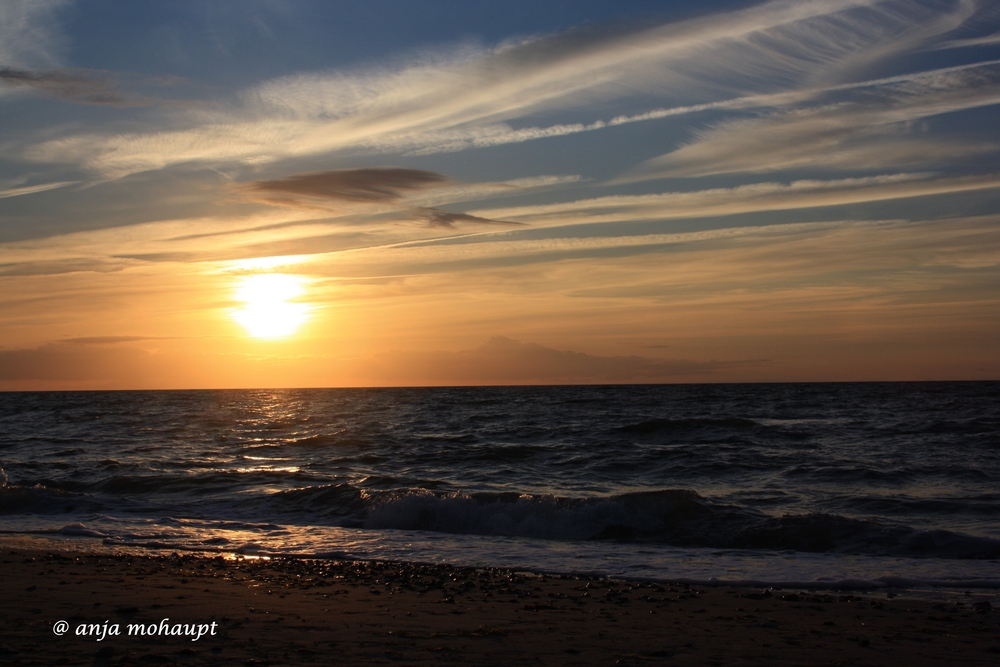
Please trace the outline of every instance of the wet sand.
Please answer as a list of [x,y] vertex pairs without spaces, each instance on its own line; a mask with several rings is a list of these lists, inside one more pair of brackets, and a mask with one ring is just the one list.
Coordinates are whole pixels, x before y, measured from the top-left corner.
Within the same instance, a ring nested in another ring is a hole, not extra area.
[[[947,601],[911,598],[906,593],[745,589],[620,581],[568,575],[540,575],[502,570],[399,563],[145,555],[15,548],[0,548],[0,664],[18,665],[657,665],[1000,665],[1000,615],[996,593],[956,596]],[[128,636],[129,626],[155,631],[152,636]],[[56,637],[53,625],[64,619],[70,630]],[[196,640],[182,631],[212,627]],[[95,634],[77,636],[81,625]]]

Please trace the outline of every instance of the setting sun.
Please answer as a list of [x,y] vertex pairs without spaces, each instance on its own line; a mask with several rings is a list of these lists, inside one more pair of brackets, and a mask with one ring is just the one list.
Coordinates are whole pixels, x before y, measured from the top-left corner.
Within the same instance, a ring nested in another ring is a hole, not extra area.
[[280,338],[294,334],[308,317],[309,305],[293,301],[305,292],[301,278],[285,274],[261,274],[244,278],[235,295],[236,299],[245,303],[245,306],[233,312],[234,319],[242,325],[251,336],[258,338]]

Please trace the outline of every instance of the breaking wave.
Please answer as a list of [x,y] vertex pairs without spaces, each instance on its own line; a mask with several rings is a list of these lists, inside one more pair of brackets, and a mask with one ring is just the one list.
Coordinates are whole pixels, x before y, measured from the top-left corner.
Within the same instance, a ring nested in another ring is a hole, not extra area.
[[459,534],[539,538],[554,540],[599,540],[727,549],[755,549],[947,558],[1000,558],[1000,541],[943,530],[927,530],[829,514],[771,516],[755,509],[713,501],[691,490],[669,489],[587,498],[577,498],[511,493],[445,493],[419,489],[376,491],[340,484],[282,492],[267,498],[269,511],[292,515],[306,513],[336,525],[377,529],[415,530]]

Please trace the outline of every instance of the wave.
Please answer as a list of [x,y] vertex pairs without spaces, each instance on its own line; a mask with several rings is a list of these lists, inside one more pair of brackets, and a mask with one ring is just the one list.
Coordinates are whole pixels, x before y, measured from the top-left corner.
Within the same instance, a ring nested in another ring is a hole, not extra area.
[[294,516],[321,518],[354,517],[365,509],[363,496],[364,492],[349,483],[338,483],[279,491],[264,497],[251,497],[247,502],[251,511],[272,510],[281,514],[290,514]]
[[278,482],[283,484],[294,483],[302,484],[316,481],[315,477],[307,472],[296,469],[247,468],[235,470],[213,470],[194,472],[169,473],[152,471],[135,474],[111,474],[85,480],[63,479],[56,480],[47,478],[22,480],[20,485],[6,485],[0,489],[29,488],[39,488],[54,493],[77,494],[92,494],[95,499],[101,497],[106,498],[111,503],[129,497],[151,499],[167,495],[191,498],[214,494],[229,494]]
[[72,523],[74,524],[69,524],[53,532],[60,535],[76,537],[94,537],[103,538],[108,536],[100,531],[90,529],[80,523]]
[[680,547],[782,550],[806,552],[949,558],[1000,558],[1000,540],[944,530],[923,530],[906,526],[823,513],[774,517],[745,506],[716,502],[687,489],[669,489],[621,494],[604,497],[578,498],[514,493],[450,493],[420,489],[372,490],[344,483],[277,492],[261,500],[267,504],[259,510],[329,522],[346,527],[424,531],[457,534],[538,538],[551,540],[656,543]]
[[[584,498],[510,492],[463,493],[425,488],[387,488],[394,479],[386,478],[380,489],[343,482],[267,492],[193,498],[179,506],[186,516],[215,520],[281,521],[298,525],[325,525],[383,530],[426,531],[459,535],[519,537],[567,541],[610,541],[624,543],[653,543],[687,548],[742,549],[961,559],[1000,559],[1000,540],[941,529],[930,530],[830,513],[771,515],[758,508],[712,500],[688,489],[666,489]],[[113,506],[116,514],[133,507],[121,497],[112,503],[103,495],[38,485],[3,484],[0,488],[0,515],[63,515],[102,512]],[[155,511],[156,503],[139,508],[145,513]],[[145,490],[147,479],[138,488],[128,484],[131,491]],[[991,494],[983,504],[993,505]]]
[[33,514],[68,514],[98,510],[101,504],[93,498],[85,495],[46,487],[40,484],[25,486],[2,483],[0,487],[0,515]]
[[343,447],[341,448],[354,447],[363,448],[372,444],[370,440],[354,436],[348,435],[346,429],[342,429],[334,433],[322,433],[296,439],[292,439],[282,442],[280,446],[290,446],[319,448],[332,447]]

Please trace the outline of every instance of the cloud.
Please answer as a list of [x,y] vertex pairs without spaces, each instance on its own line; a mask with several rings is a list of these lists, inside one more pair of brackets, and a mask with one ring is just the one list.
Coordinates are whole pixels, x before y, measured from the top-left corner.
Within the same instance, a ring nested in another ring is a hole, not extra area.
[[32,349],[0,350],[0,381],[62,380],[67,381],[98,381],[111,377],[121,380],[131,369],[145,368],[150,356],[147,352],[132,348],[115,348],[109,349],[104,346],[94,347],[61,343],[53,343]]
[[64,181],[62,182],[57,182],[0,190],[0,198],[4,198],[27,195],[42,192],[75,184],[80,181]]
[[63,40],[60,34],[59,23],[56,17],[58,11],[69,4],[69,0],[6,0],[0,4],[0,65],[28,67],[35,66],[50,67],[58,63],[58,53],[61,49]]
[[[617,195],[546,204],[473,209],[460,214],[412,204],[408,194],[399,203],[346,204],[377,209],[370,215],[358,210],[349,215],[302,219],[302,210],[271,208],[250,216],[186,219],[83,232],[0,245],[4,260],[0,267],[0,275],[23,276],[84,272],[103,273],[130,270],[141,264],[165,262],[191,264],[283,255],[283,263],[309,264],[305,271],[320,271],[327,263],[335,272],[355,265],[355,257],[374,264],[386,275],[428,270],[425,264],[411,262],[423,252],[427,261],[439,266],[487,264],[537,254],[540,261],[560,259],[562,253],[621,252],[643,252],[642,247],[702,238],[698,234],[735,234],[733,227],[696,233],[623,235],[608,228],[595,233],[577,230],[570,239],[563,232],[543,232],[545,228],[589,224],[690,219],[837,206],[960,193],[984,192],[980,199],[1000,187],[1000,175],[990,174],[945,178],[928,173],[903,173],[857,178],[756,183],[734,187],[643,195]],[[501,232],[493,225],[499,221],[507,225],[531,225],[531,235],[520,236],[515,229]],[[921,213],[915,202],[888,216]],[[437,197],[431,189],[417,192],[419,198]],[[441,231],[465,227],[463,231],[448,234]]]
[[762,117],[725,121],[695,134],[694,140],[671,153],[652,159],[615,181],[628,182],[669,177],[691,177],[739,172],[765,172],[807,167],[842,169],[875,169],[938,165],[1000,150],[1000,144],[951,136],[928,136],[915,121],[947,113],[1000,104],[1000,66],[992,62],[987,66],[954,68],[891,82],[858,98],[803,108],[776,111]]
[[979,46],[990,46],[1000,44],[1000,33],[995,33],[990,35],[974,38],[970,38],[947,41],[937,46],[939,50],[970,47]]
[[552,226],[587,223],[698,218],[766,211],[791,210],[910,198],[1000,188],[1000,175],[985,174],[980,176],[944,177],[923,173],[902,173],[858,178],[822,180],[801,180],[788,183],[765,182],[726,188],[642,195],[619,195],[540,205],[472,210],[473,214],[525,222],[534,226]]
[[454,213],[431,208],[417,209],[418,213],[423,216],[429,226],[449,229],[455,227],[456,223],[464,223],[517,226],[523,225],[524,223],[490,219],[464,213]]
[[[0,93],[18,89],[28,89],[67,101],[87,104],[120,106],[146,106],[154,100],[120,91],[116,75],[102,70],[62,67],[60,53],[66,50],[67,42],[62,33],[58,16],[61,10],[71,4],[73,0],[3,0],[0,4]],[[127,76],[130,81],[159,86],[173,84],[182,80],[177,77],[143,77]]]
[[428,352],[401,351],[379,354],[367,362],[365,374],[370,381],[386,384],[451,385],[568,384],[633,383],[674,381],[681,379],[709,379],[717,372],[738,367],[766,365],[766,360],[718,361],[661,360],[637,356],[596,356],[578,352],[558,350],[533,343],[524,343],[497,335],[476,349],[457,352],[436,351]]
[[127,103],[125,99],[108,79],[82,75],[71,70],[35,71],[21,70],[8,67],[0,67],[0,84],[10,87],[24,87],[31,88],[50,95],[74,101],[91,104],[101,104],[121,106]]
[[[14,279],[0,297],[0,310],[16,337],[23,321],[54,339],[69,331],[86,340],[0,354],[0,377],[75,378],[90,385],[145,386],[326,386],[342,384],[507,384],[537,382],[632,382],[740,380],[913,379],[996,376],[997,270],[1000,265],[1000,231],[997,214],[977,218],[926,221],[826,222],[639,236],[543,237],[537,230],[338,252],[283,267],[265,263],[203,264],[191,266],[126,265],[124,274],[83,274],[70,281],[41,277]],[[231,336],[226,315],[234,280],[247,272],[272,270],[302,275],[310,280],[309,302],[317,305],[313,332],[298,340],[266,348]],[[88,238],[86,248],[107,254],[123,243],[147,244],[135,230],[105,230]],[[100,343],[106,333],[186,339],[151,344],[148,357],[130,350],[143,342]],[[469,342],[498,334],[545,345],[498,343],[478,352]],[[608,340],[670,343],[662,354],[638,347],[624,348]],[[10,378],[8,388],[43,387]],[[53,240],[28,244],[45,253]],[[754,366],[746,360],[771,359]]]
[[[799,299],[793,307],[816,313],[850,307],[851,299],[899,299],[918,292],[927,300],[949,302],[958,296],[948,290],[959,284],[966,294],[955,307],[976,310],[967,297],[984,289],[989,300],[995,300],[988,287],[1000,262],[1000,237],[995,216],[914,223],[902,221],[840,221],[736,227],[682,233],[580,237],[528,238],[516,234],[470,236],[453,240],[342,252],[298,269],[321,280],[349,281],[398,276],[392,287],[365,293],[370,298],[388,293],[408,300],[431,294],[453,300],[469,294],[468,309],[481,317],[520,322],[536,307],[536,316],[549,324],[570,321],[584,305],[576,299],[599,299],[592,319],[578,330],[619,326],[617,318],[670,303],[670,309],[655,316],[685,326],[682,305],[698,301],[726,312],[768,308],[777,294]],[[508,312],[484,306],[481,300],[500,294]],[[335,297],[343,300],[349,289]]]
[[612,123],[577,120],[544,127],[531,127],[531,116],[556,111],[574,115],[596,102],[622,101],[638,95],[675,101],[693,111],[701,105],[730,101],[738,106],[754,96],[815,89],[842,83],[874,63],[908,51],[963,24],[975,10],[972,2],[961,0],[950,10],[938,3],[860,0],[773,0],[739,11],[662,25],[633,28],[590,26],[487,48],[469,47],[450,53],[412,57],[406,63],[344,72],[324,72],[283,77],[242,92],[239,103],[223,109],[176,114],[157,132],[70,135],[31,146],[23,154],[29,159],[46,162],[74,162],[110,178],[185,162],[261,164],[272,160],[337,151],[430,153],[529,140],[603,128]]
[[205,259],[192,252],[161,252],[159,253],[148,253],[120,254],[112,255],[112,259],[131,259],[146,262],[192,262]]
[[82,272],[90,272],[105,273],[121,271],[124,267],[122,262],[110,261],[102,256],[94,257],[84,257],[74,256],[48,260],[19,261],[0,263],[0,276],[40,276]]
[[[234,190],[259,203],[296,208],[345,211],[344,203],[368,205],[403,205],[407,218],[422,221],[431,227],[452,228],[458,223],[522,225],[467,214],[446,211],[433,207],[411,205],[405,200],[411,192],[448,189],[436,197],[453,199],[488,194],[500,188],[508,192],[518,186],[513,184],[471,184],[464,188],[439,173],[413,169],[383,167],[341,170],[293,175],[281,179],[255,181],[234,185]],[[525,179],[521,186],[538,187],[550,184],[552,179]],[[393,207],[368,207],[370,212],[382,217]],[[363,214],[365,207],[353,207],[355,212]]]
[[256,181],[239,185],[240,190],[251,195],[263,195],[263,200],[277,196],[282,204],[290,198],[325,201],[372,202],[390,202],[398,200],[406,192],[440,185],[449,182],[445,176],[432,172],[413,169],[395,168],[365,168],[292,175],[282,179]]
[[86,345],[109,345],[147,340],[151,340],[153,338],[140,336],[97,336],[95,337],[82,337],[65,339],[59,342],[64,343]]
[[[337,210],[374,210],[373,204],[393,204],[402,202],[411,207],[426,207],[449,203],[478,200],[511,194],[519,191],[543,189],[580,181],[579,175],[546,175],[495,182],[463,183],[455,181],[441,174],[422,170],[387,167],[381,167],[298,174],[279,179],[254,181],[233,184],[230,189],[253,201],[272,205],[306,209]],[[357,203],[368,205],[363,209],[343,205]]]

